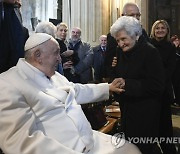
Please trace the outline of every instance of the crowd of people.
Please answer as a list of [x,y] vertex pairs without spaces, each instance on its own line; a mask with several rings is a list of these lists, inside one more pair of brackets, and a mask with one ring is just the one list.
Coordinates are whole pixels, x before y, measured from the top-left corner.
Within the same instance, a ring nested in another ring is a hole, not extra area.
[[[67,24],[62,22],[55,26],[50,22],[41,22],[37,25],[34,33],[29,36],[28,31],[22,24],[22,19],[19,9],[21,6],[20,0],[5,0],[0,3],[1,14],[0,21],[0,47],[1,53],[0,66],[0,148],[4,153],[11,154],[37,154],[41,153],[46,154],[55,153],[83,153],[94,154],[98,153],[107,154],[163,154],[176,154],[175,144],[166,142],[166,138],[173,137],[173,129],[171,115],[171,105],[180,106],[180,38],[176,35],[171,36],[170,28],[166,20],[158,20],[154,22],[149,36],[143,28],[139,20],[141,15],[139,8],[135,3],[128,3],[124,5],[121,17],[112,25],[108,34],[99,36],[99,45],[93,47],[87,42],[81,40],[81,29],[78,27],[73,27],[70,31],[70,39],[67,38],[68,28]],[[111,141],[112,136],[92,130],[91,126],[82,110],[81,105],[89,103],[97,102],[109,99],[109,95],[113,95],[115,100],[119,102],[119,106],[121,111],[121,128],[119,133],[123,132],[125,135],[125,145],[119,148],[115,148]],[[127,138],[140,137],[165,138],[164,142],[156,143],[129,143]]]

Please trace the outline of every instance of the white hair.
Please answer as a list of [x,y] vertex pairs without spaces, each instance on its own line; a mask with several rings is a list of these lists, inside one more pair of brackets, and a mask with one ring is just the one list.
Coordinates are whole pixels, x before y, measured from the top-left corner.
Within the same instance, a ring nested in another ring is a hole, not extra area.
[[55,36],[57,29],[56,27],[53,23],[44,21],[45,22],[40,22],[36,27],[35,32],[38,33],[45,33],[50,35],[55,38]]
[[117,33],[122,30],[126,31],[127,34],[131,37],[139,36],[142,35],[142,28],[140,23],[136,18],[128,16],[123,16],[119,18],[118,18],[115,23],[111,26],[110,31],[111,35],[114,37],[116,37]]

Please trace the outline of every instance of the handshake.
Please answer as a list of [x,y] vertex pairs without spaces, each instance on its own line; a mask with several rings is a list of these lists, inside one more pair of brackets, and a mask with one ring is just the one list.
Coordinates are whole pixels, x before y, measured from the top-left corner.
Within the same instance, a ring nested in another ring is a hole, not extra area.
[[117,78],[113,80],[112,83],[109,84],[109,90],[110,92],[114,92],[119,94],[125,91],[124,87],[125,89],[125,80],[122,78]]

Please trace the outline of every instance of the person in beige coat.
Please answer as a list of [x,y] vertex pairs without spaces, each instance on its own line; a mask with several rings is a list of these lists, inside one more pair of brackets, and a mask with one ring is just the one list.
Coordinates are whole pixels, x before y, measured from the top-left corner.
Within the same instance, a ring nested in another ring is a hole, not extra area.
[[124,91],[119,88],[120,84],[119,79],[115,79],[111,84],[105,83],[94,85],[96,84],[88,84],[84,85],[71,83],[63,76],[56,72],[56,67],[61,59],[59,53],[60,49],[57,41],[48,34],[40,33],[32,34],[25,44],[25,58],[19,59],[17,65],[0,75],[0,147],[5,154],[77,154],[81,153],[96,154],[140,154],[139,150],[132,144],[126,142],[123,146],[119,148],[111,143],[112,139],[110,135],[103,134],[99,132],[93,131],[82,110],[79,104],[94,102],[107,99],[109,98],[109,91],[120,93]]

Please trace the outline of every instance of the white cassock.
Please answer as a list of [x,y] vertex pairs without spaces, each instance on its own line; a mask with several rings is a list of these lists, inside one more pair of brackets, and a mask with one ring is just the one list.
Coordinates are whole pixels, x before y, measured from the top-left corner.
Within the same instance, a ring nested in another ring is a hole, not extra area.
[[40,71],[28,63],[24,59],[20,59],[17,65],[6,72],[0,75],[0,147],[4,152],[6,154],[69,154],[82,153],[82,152],[90,154],[111,154],[113,153],[124,154],[128,153],[133,154],[139,153],[134,145],[127,143],[122,147],[116,150],[111,143],[111,136],[100,133],[92,130],[90,125],[85,116],[79,104],[101,101],[109,98],[109,87],[107,83],[97,84],[99,85],[89,84],[84,85],[71,83],[64,77],[57,72],[52,76],[50,80]]

